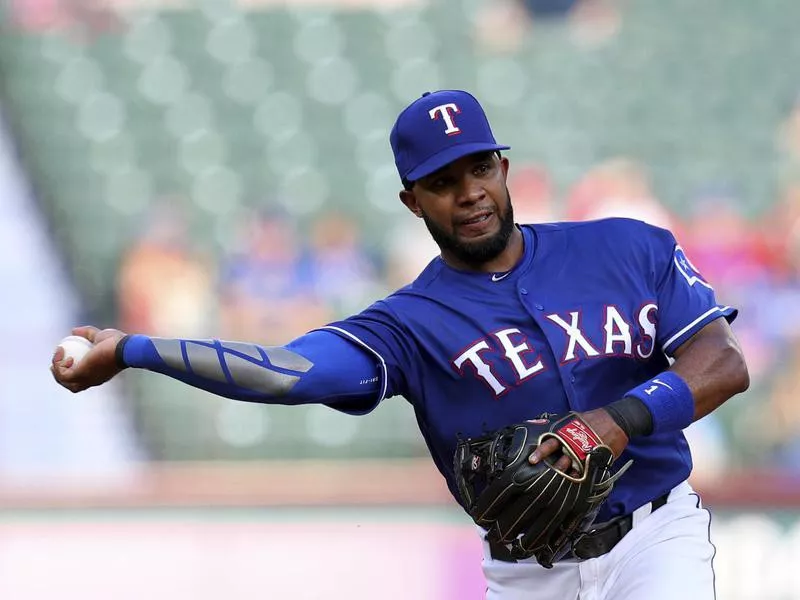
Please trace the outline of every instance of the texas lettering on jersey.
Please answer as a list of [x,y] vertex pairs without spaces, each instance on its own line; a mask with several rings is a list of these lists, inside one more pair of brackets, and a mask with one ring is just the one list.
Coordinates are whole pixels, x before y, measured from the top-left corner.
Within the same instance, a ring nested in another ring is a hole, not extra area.
[[[602,340],[591,341],[581,325],[581,311],[575,310],[565,314],[546,314],[545,318],[556,324],[565,337],[565,349],[560,361],[561,365],[580,358],[587,359],[613,356],[632,357],[644,360],[650,357],[655,346],[657,304],[648,302],[639,311],[633,324],[627,321],[617,306],[609,305],[605,307]],[[510,384],[515,387],[524,381],[546,370],[541,354],[524,333],[517,328],[508,328],[496,331],[474,343],[452,360],[453,367],[462,375],[467,375],[467,371],[489,386],[496,397],[503,396]],[[515,382],[503,382],[492,367],[492,360],[496,357],[503,358],[511,364],[516,377]],[[633,331],[638,331],[638,341],[634,342]]]

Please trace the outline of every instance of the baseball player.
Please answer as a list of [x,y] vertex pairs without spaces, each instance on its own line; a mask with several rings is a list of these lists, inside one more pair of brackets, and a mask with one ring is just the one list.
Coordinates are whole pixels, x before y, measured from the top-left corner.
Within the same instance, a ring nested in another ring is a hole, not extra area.
[[[95,346],[77,365],[57,348],[51,366],[56,381],[74,393],[104,383],[126,368],[148,369],[225,397],[246,401],[287,404],[321,403],[348,414],[365,415],[390,396],[404,396],[412,406],[430,453],[457,501],[474,516],[458,486],[454,454],[460,440],[540,417],[567,416],[575,452],[568,453],[557,436],[543,437],[524,461],[531,468],[545,463],[579,481],[575,453],[592,454],[599,446],[610,451],[616,482],[592,518],[592,525],[549,565],[529,553],[511,552],[506,534],[490,535],[495,520],[476,526],[483,539],[487,598],[509,600],[625,600],[710,599],[714,598],[713,546],[709,538],[710,517],[687,482],[693,463],[682,430],[750,385],[744,358],[730,327],[737,310],[716,303],[714,292],[669,231],[628,219],[525,225],[516,224],[507,183],[509,164],[478,101],[466,91],[447,90],[424,94],[401,112],[389,137],[401,182],[400,201],[424,223],[441,251],[412,283],[343,321],[331,323],[276,348],[245,342],[157,338],[86,326],[73,330]],[[526,499],[524,513],[535,505]]]

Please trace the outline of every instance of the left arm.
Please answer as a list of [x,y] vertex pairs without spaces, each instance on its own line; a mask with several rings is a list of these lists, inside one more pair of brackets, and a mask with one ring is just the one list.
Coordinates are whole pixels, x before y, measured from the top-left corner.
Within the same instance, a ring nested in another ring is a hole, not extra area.
[[[623,397],[601,408],[579,414],[618,458],[632,437],[682,431],[694,421],[707,415],[734,395],[749,387],[749,376],[741,350],[729,324],[736,317],[737,311],[731,307],[718,305],[713,288],[694,267],[672,233],[667,230],[640,223],[635,226],[631,225],[636,249],[643,262],[628,264],[629,268],[650,282],[655,293],[658,310],[657,343],[665,354],[676,359],[669,368],[626,392]],[[535,463],[538,459],[535,452],[531,459]]]
[[721,318],[709,323],[678,348],[674,353],[675,361],[670,369],[684,380],[690,389],[694,400],[694,421],[698,420],[714,411],[731,397],[748,389],[750,381],[746,363],[738,342],[730,326],[725,319]]

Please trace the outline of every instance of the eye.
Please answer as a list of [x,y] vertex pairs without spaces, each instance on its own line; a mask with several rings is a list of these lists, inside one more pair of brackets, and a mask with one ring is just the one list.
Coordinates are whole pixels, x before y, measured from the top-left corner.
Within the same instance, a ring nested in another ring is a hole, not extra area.
[[490,172],[492,165],[488,162],[482,162],[475,166],[474,171],[474,175],[484,175]]
[[448,187],[451,182],[451,178],[446,177],[442,176],[436,178],[430,182],[429,187],[433,190],[442,190]]

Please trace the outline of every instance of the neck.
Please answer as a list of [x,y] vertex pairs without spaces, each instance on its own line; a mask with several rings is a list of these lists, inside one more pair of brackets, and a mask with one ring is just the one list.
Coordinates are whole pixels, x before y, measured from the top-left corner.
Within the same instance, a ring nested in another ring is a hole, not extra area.
[[454,256],[451,252],[443,250],[441,256],[445,263],[456,270],[490,273],[497,273],[511,270],[521,260],[524,250],[524,243],[522,231],[515,225],[503,251],[494,258],[488,261],[481,263],[472,263],[463,261]]

